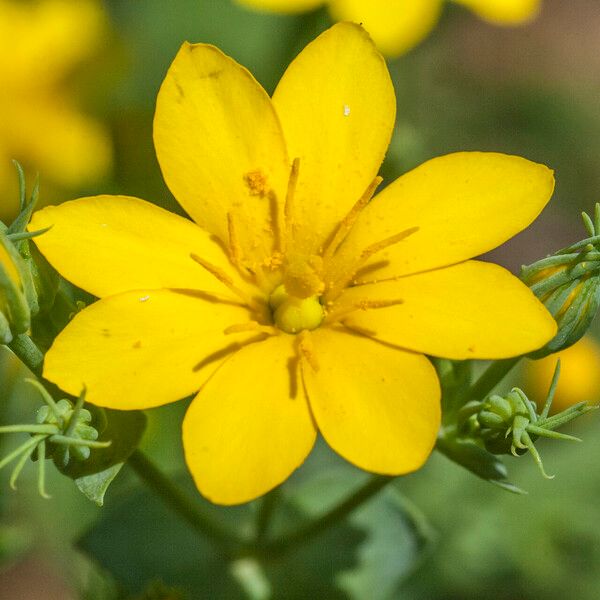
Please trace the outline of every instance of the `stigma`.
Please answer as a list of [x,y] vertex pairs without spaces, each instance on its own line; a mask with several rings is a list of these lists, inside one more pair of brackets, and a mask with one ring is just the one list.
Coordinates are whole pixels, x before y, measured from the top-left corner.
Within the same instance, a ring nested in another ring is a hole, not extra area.
[[302,298],[289,294],[286,289],[283,284],[277,287],[270,296],[269,303],[272,311],[274,324],[285,333],[296,334],[306,330],[313,330],[319,327],[323,321],[325,316],[325,311],[317,295]]

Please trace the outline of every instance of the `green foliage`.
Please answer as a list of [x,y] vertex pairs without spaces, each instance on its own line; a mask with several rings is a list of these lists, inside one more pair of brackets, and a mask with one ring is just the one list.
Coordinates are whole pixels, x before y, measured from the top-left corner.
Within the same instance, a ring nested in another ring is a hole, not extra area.
[[106,424],[100,435],[98,441],[111,441],[108,447],[94,450],[86,461],[71,461],[65,466],[59,467],[62,472],[74,480],[80,491],[99,506],[103,505],[106,491],[120,471],[131,454],[138,447],[146,425],[146,418],[144,413],[139,411],[121,411],[92,408],[96,416],[95,421],[102,419]]
[[[396,489],[390,488],[359,510],[348,520],[288,553],[258,559],[258,570],[247,558],[226,560],[210,542],[200,537],[176,515],[170,512],[155,496],[143,489],[128,494],[104,509],[101,521],[81,540],[81,546],[116,577],[129,593],[138,594],[148,580],[159,578],[167,585],[180,588],[192,598],[205,598],[230,600],[259,597],[250,595],[251,589],[260,589],[254,578],[265,578],[274,600],[300,600],[315,598],[363,600],[367,591],[373,600],[386,600],[392,597],[403,579],[412,571],[432,537],[430,530],[413,507],[408,507]],[[324,511],[354,489],[364,480],[364,475],[333,456],[325,446],[320,447],[291,482],[284,496],[276,506],[272,530],[268,534],[276,535],[289,530]],[[192,498],[217,520],[236,528],[241,535],[252,535],[256,505],[231,508],[216,507],[202,500],[187,477],[185,482]]]

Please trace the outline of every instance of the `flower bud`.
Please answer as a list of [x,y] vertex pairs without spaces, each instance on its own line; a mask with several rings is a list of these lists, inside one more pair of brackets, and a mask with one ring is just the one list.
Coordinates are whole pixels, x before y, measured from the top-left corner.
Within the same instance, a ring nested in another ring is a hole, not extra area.
[[24,261],[4,232],[0,231],[0,343],[7,344],[11,342],[14,336],[26,332],[30,326],[31,313],[29,304],[27,300],[23,283],[23,274],[25,270]]
[[58,276],[46,261],[28,241],[32,238],[42,234],[47,230],[28,232],[27,227],[38,199],[39,187],[37,181],[34,187],[30,198],[26,199],[25,177],[21,166],[15,162],[19,177],[20,195],[20,212],[14,221],[8,227],[0,221],[0,343],[9,344],[15,336],[29,331],[32,324],[32,318],[38,314],[40,307],[47,309],[53,305],[59,282]]
[[15,483],[28,458],[38,462],[38,489],[41,496],[48,497],[45,490],[45,460],[50,457],[59,469],[64,469],[71,460],[84,461],[89,458],[92,449],[101,449],[109,446],[111,442],[97,441],[101,428],[107,424],[101,421],[99,426],[91,426],[92,414],[83,407],[85,400],[85,389],[81,394],[75,404],[65,398],[55,402],[46,389],[37,380],[26,380],[39,391],[45,404],[39,408],[36,414],[36,422],[31,424],[0,426],[0,433],[29,433],[29,439],[0,460],[0,469],[14,461],[15,465],[10,478],[10,485],[16,490]]
[[558,331],[555,337],[542,348],[528,355],[531,358],[540,358],[567,348],[579,340],[588,329],[600,305],[600,205],[596,204],[594,221],[583,212],[584,223],[591,236],[533,264],[522,268],[521,278],[544,304],[558,323]]
[[539,437],[576,441],[580,441],[572,436],[558,433],[554,430],[593,409],[584,402],[574,405],[555,415],[548,417],[558,382],[560,371],[560,363],[558,361],[547,398],[540,413],[535,403],[530,400],[520,388],[514,388],[505,396],[493,395],[481,402],[470,402],[461,409],[462,417],[471,436],[481,442],[487,451],[493,454],[511,454],[517,457],[529,451],[544,476],[548,477],[545,472],[534,442]]

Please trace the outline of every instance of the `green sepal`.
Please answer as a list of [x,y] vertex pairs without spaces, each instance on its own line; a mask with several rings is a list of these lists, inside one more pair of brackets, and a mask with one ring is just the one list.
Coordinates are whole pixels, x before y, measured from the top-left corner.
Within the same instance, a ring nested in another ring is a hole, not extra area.
[[20,205],[20,213],[7,230],[7,234],[18,234],[26,231],[29,222],[37,204],[39,197],[39,174],[35,179],[34,186],[29,201],[26,198],[26,185],[24,172],[21,166],[17,161],[13,161],[18,173],[19,181]]

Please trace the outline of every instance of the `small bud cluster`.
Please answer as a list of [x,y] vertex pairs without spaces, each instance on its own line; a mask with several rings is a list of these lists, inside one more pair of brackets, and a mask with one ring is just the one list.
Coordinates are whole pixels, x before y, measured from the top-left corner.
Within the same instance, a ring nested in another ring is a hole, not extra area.
[[38,409],[35,424],[12,425],[0,427],[0,433],[28,433],[30,438],[0,461],[0,469],[16,460],[10,480],[10,485],[14,489],[19,475],[29,458],[38,461],[38,491],[44,497],[48,497],[45,490],[45,458],[51,458],[59,469],[66,467],[72,459],[79,461],[88,460],[92,449],[107,448],[111,443],[98,441],[100,426],[91,427],[92,417],[90,412],[82,407],[85,401],[85,389],[75,404],[64,398],[56,402],[37,380],[26,380],[38,389],[45,404]]
[[555,429],[596,408],[584,402],[577,404],[549,418],[549,413],[558,381],[560,370],[560,362],[557,366],[548,395],[541,412],[538,412],[536,404],[529,399],[521,389],[515,387],[505,396],[493,395],[482,401],[473,401],[466,404],[459,412],[458,419],[462,421],[470,436],[481,441],[487,451],[496,454],[510,454],[517,456],[529,451],[545,478],[552,478],[545,473],[541,459],[534,443],[538,437],[574,441],[581,441],[577,438],[556,432]]

